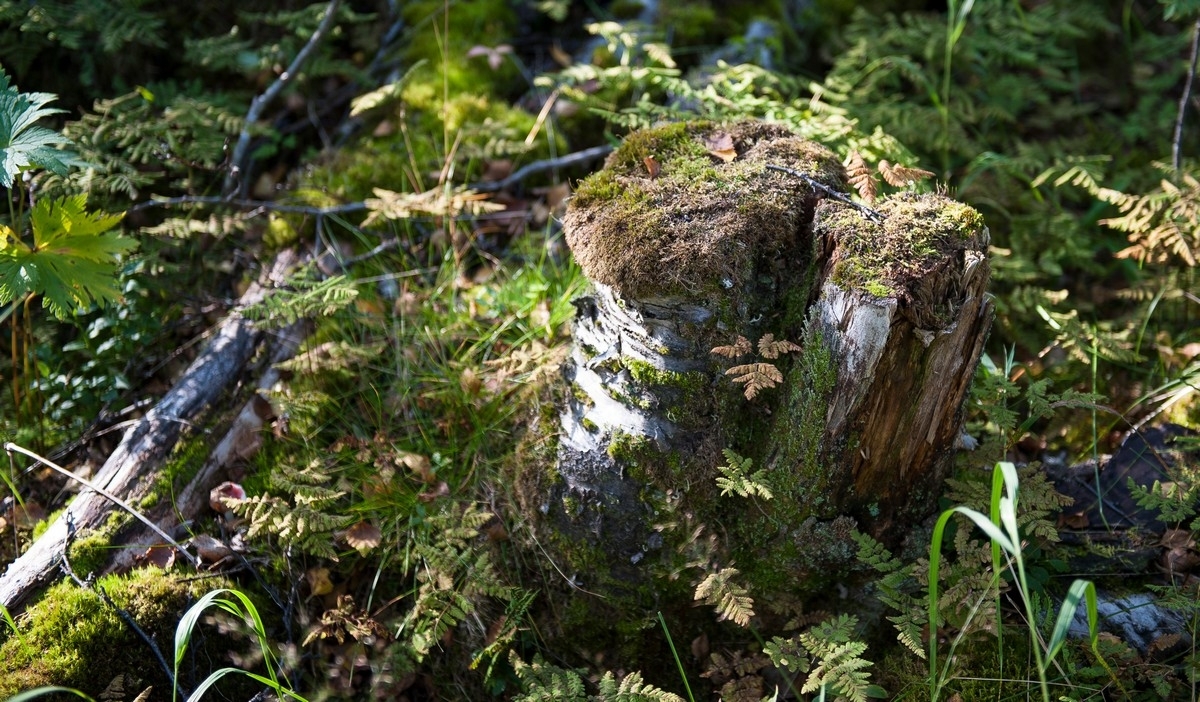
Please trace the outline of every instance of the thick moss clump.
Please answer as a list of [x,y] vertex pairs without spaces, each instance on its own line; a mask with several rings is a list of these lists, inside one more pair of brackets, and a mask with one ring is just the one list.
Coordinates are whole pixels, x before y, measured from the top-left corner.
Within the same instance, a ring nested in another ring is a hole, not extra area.
[[777,125],[760,122],[745,122],[724,126],[709,122],[688,122],[634,132],[608,160],[604,169],[581,182],[564,223],[568,244],[589,279],[612,287],[624,298],[675,296],[701,300],[717,288],[728,289],[742,284],[766,256],[782,257],[795,246],[796,232],[804,230],[814,197],[812,188],[801,179],[766,168],[769,163],[797,170],[833,188],[844,189],[844,171],[832,152]]
[[929,277],[954,252],[966,250],[984,230],[983,215],[969,206],[940,195],[905,193],[890,198],[879,204],[878,211],[885,216],[881,224],[865,218],[857,210],[837,202],[823,203],[819,210],[815,227],[817,234],[836,238],[843,253],[834,262],[829,280],[847,290],[862,290],[878,297],[898,295],[903,301],[906,289],[914,282]]
[[[70,582],[62,582],[52,587],[18,619],[18,633],[11,633],[0,648],[0,700],[39,686],[54,685],[73,687],[97,698],[117,675],[129,675],[142,687],[132,692],[131,697],[152,684],[155,688],[154,699],[170,698],[169,682],[146,645],[95,592],[82,589]],[[229,584],[218,580],[186,582],[156,568],[144,568],[125,575],[104,576],[97,583],[118,606],[129,612],[140,627],[157,641],[164,656],[170,658],[175,626],[186,609],[206,592]]]

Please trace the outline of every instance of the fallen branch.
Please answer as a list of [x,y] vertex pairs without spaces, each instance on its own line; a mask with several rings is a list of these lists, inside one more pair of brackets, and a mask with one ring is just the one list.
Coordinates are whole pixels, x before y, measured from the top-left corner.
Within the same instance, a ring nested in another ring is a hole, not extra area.
[[[209,342],[166,395],[126,432],[121,442],[91,481],[113,495],[121,495],[126,501],[134,502],[151,493],[156,481],[156,472],[179,439],[181,429],[224,392],[226,387],[239,378],[245,365],[253,355],[262,336],[261,330],[238,313],[238,309],[262,300],[273,286],[281,283],[302,259],[291,249],[279,253],[272,265],[240,299],[237,307],[220,325]],[[0,605],[13,610],[51,577],[68,536],[67,519],[61,516],[18,558],[0,576]],[[86,489],[73,499],[67,509],[81,530],[96,530],[104,526],[112,509],[109,499]]]
[[[128,211],[133,212],[159,207],[170,207],[184,205],[207,205],[247,210],[261,209],[266,211],[305,214],[315,216],[340,215],[368,210],[366,203],[361,201],[323,207],[279,203],[275,201],[211,196],[180,196],[180,197],[149,200],[132,206]],[[502,180],[476,182],[466,186],[467,190],[483,193],[497,192],[518,184],[530,176],[551,170],[570,167],[602,159],[614,149],[608,145],[601,145],[556,158],[535,161],[522,167]],[[793,173],[803,178],[803,174]]]
[[5,442],[4,447],[6,452],[17,452],[29,457],[50,468],[71,480],[75,481],[99,494],[115,504],[140,521],[160,536],[164,542],[169,544],[195,567],[199,567],[200,563],[185,547],[175,541],[151,521],[125,501],[96,484],[71,472],[51,461],[31,451],[10,442]]
[[279,95],[282,90],[295,76],[332,25],[340,0],[331,0],[318,27],[284,72],[260,95],[253,100],[247,113],[244,125],[234,149],[230,163],[230,171],[226,177],[223,190],[227,195],[244,194],[246,182],[237,182],[243,172],[251,137],[250,130],[259,119],[264,109]]
[[522,167],[504,179],[497,181],[488,181],[471,184],[466,187],[478,192],[496,192],[510,187],[519,183],[530,176],[550,170],[569,167],[594,161],[603,158],[613,151],[613,147],[609,145],[601,145],[555,158],[547,159],[533,162]]
[[831,198],[856,208],[869,219],[878,223],[883,222],[883,216],[880,212],[855,202],[846,194],[837,191],[801,172],[793,169],[771,164],[765,164],[766,169],[782,172],[801,179],[811,187],[816,190]]

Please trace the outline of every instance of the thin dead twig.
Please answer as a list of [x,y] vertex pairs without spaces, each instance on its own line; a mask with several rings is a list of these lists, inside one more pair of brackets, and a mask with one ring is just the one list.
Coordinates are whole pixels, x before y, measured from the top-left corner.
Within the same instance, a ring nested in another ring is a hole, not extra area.
[[849,205],[857,209],[867,218],[877,223],[883,223],[884,217],[880,212],[855,202],[847,195],[835,190],[802,172],[789,168],[772,164],[765,164],[766,169],[782,172],[801,179],[811,187],[828,197]]
[[276,98],[282,90],[295,76],[331,27],[341,0],[330,0],[324,16],[316,30],[286,69],[264,92],[253,100],[247,113],[245,123],[236,143],[230,163],[230,170],[226,177],[223,189],[227,195],[244,194],[247,183],[243,181],[239,182],[240,177],[245,171],[245,163],[251,138],[250,129],[259,119],[266,106]]

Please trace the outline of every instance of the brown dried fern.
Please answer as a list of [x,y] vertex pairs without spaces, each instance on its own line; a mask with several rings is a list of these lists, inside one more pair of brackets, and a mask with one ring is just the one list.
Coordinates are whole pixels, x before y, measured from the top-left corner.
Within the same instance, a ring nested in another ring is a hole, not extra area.
[[769,333],[760,338],[758,345],[758,351],[760,356],[767,359],[776,359],[782,354],[799,351],[802,350],[800,346],[787,340],[775,340],[773,333]]
[[861,154],[856,151],[852,151],[849,156],[845,165],[849,183],[853,186],[863,200],[869,205],[874,203],[878,188],[877,183],[872,172],[866,164]]
[[881,160],[878,165],[878,169],[886,183],[895,187],[901,187],[932,177],[933,173],[926,170],[890,164],[887,160]]
[[718,346],[711,349],[711,353],[729,358],[735,358],[750,353],[753,349],[751,343],[744,337],[739,335],[736,341],[733,345],[725,346]]
[[737,383],[745,384],[745,397],[749,400],[753,400],[760,390],[772,388],[783,380],[782,373],[771,363],[752,363],[732,367],[726,371],[726,375],[737,376],[732,379]]

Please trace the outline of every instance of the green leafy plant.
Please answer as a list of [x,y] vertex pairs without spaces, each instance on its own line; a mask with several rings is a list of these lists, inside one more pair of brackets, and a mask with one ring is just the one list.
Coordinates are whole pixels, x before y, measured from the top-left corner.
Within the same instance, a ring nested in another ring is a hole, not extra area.
[[23,305],[27,299],[41,295],[44,306],[60,319],[66,318],[81,307],[117,301],[121,295],[115,286],[119,257],[137,246],[136,241],[110,232],[123,216],[87,211],[85,194],[60,200],[40,199],[30,214],[32,241],[27,243],[10,228],[0,225],[0,304],[15,302]]
[[39,365],[30,350],[33,344],[33,317],[29,304],[40,294],[44,305],[57,319],[66,319],[82,307],[117,300],[116,273],[121,257],[137,246],[135,241],[110,232],[122,217],[87,211],[85,194],[63,199],[39,198],[27,215],[23,210],[27,199],[17,174],[39,168],[61,175],[80,162],[69,152],[58,148],[70,145],[68,138],[35,122],[60,110],[45,107],[55,96],[45,93],[20,93],[0,69],[0,184],[8,189],[9,223],[0,223],[0,304],[9,306],[0,316],[0,322],[8,318],[11,330],[11,368],[13,400],[17,413],[37,417],[40,430],[43,416],[41,402],[24,402],[39,373]]
[[1093,651],[1098,659],[1103,660],[1098,647],[1098,616],[1095,587],[1091,582],[1077,579],[1070,586],[1047,641],[1036,624],[1040,621],[1027,575],[1022,535],[1017,516],[1017,503],[1019,480],[1015,465],[1001,461],[994,467],[990,517],[964,506],[958,506],[944,511],[937,520],[932,537],[928,569],[928,608],[930,696],[936,702],[948,673],[949,659],[938,669],[938,638],[935,634],[942,622],[939,612],[938,586],[941,563],[941,553],[945,531],[951,518],[958,514],[964,516],[988,537],[991,546],[993,577],[998,579],[1002,565],[1002,556],[1008,559],[1004,565],[1012,571],[1014,587],[1025,610],[1042,698],[1046,702],[1051,699],[1046,675],[1064,643],[1075,609],[1086,600],[1090,639]]
[[[180,666],[183,661],[192,637],[201,617],[206,610],[213,607],[218,608],[237,618],[249,620],[260,649],[267,672],[266,676],[233,667],[222,668],[211,673],[188,698],[188,702],[200,701],[206,691],[222,678],[230,674],[244,675],[266,686],[277,695],[300,702],[304,702],[304,698],[294,692],[286,683],[286,678],[280,674],[279,662],[272,652],[264,624],[254,603],[244,593],[231,589],[224,588],[210,591],[185,612],[176,629],[174,641],[174,677],[178,679]],[[178,699],[178,688],[172,693],[172,700]]]
[[726,447],[724,451],[727,460],[726,465],[719,466],[718,470],[721,474],[716,480],[717,485],[721,488],[723,496],[735,493],[743,497],[758,496],[765,500],[771,500],[773,495],[766,482],[768,473],[764,468],[751,473],[752,459],[742,457]]
[[684,702],[682,697],[645,683],[639,671],[626,674],[619,682],[611,671],[606,671],[597,684],[597,694],[588,694],[585,682],[579,672],[561,668],[545,662],[540,656],[535,656],[532,663],[526,663],[513,651],[508,659],[521,683],[522,692],[513,698],[515,702]]
[[887,697],[886,691],[871,682],[868,669],[874,664],[862,657],[868,646],[858,639],[858,618],[852,615],[843,614],[823,621],[803,633],[788,639],[776,637],[764,644],[763,650],[775,666],[792,674],[808,673],[800,693],[817,692],[820,699],[848,700],[852,702],[865,702],[869,699],[883,699]]

